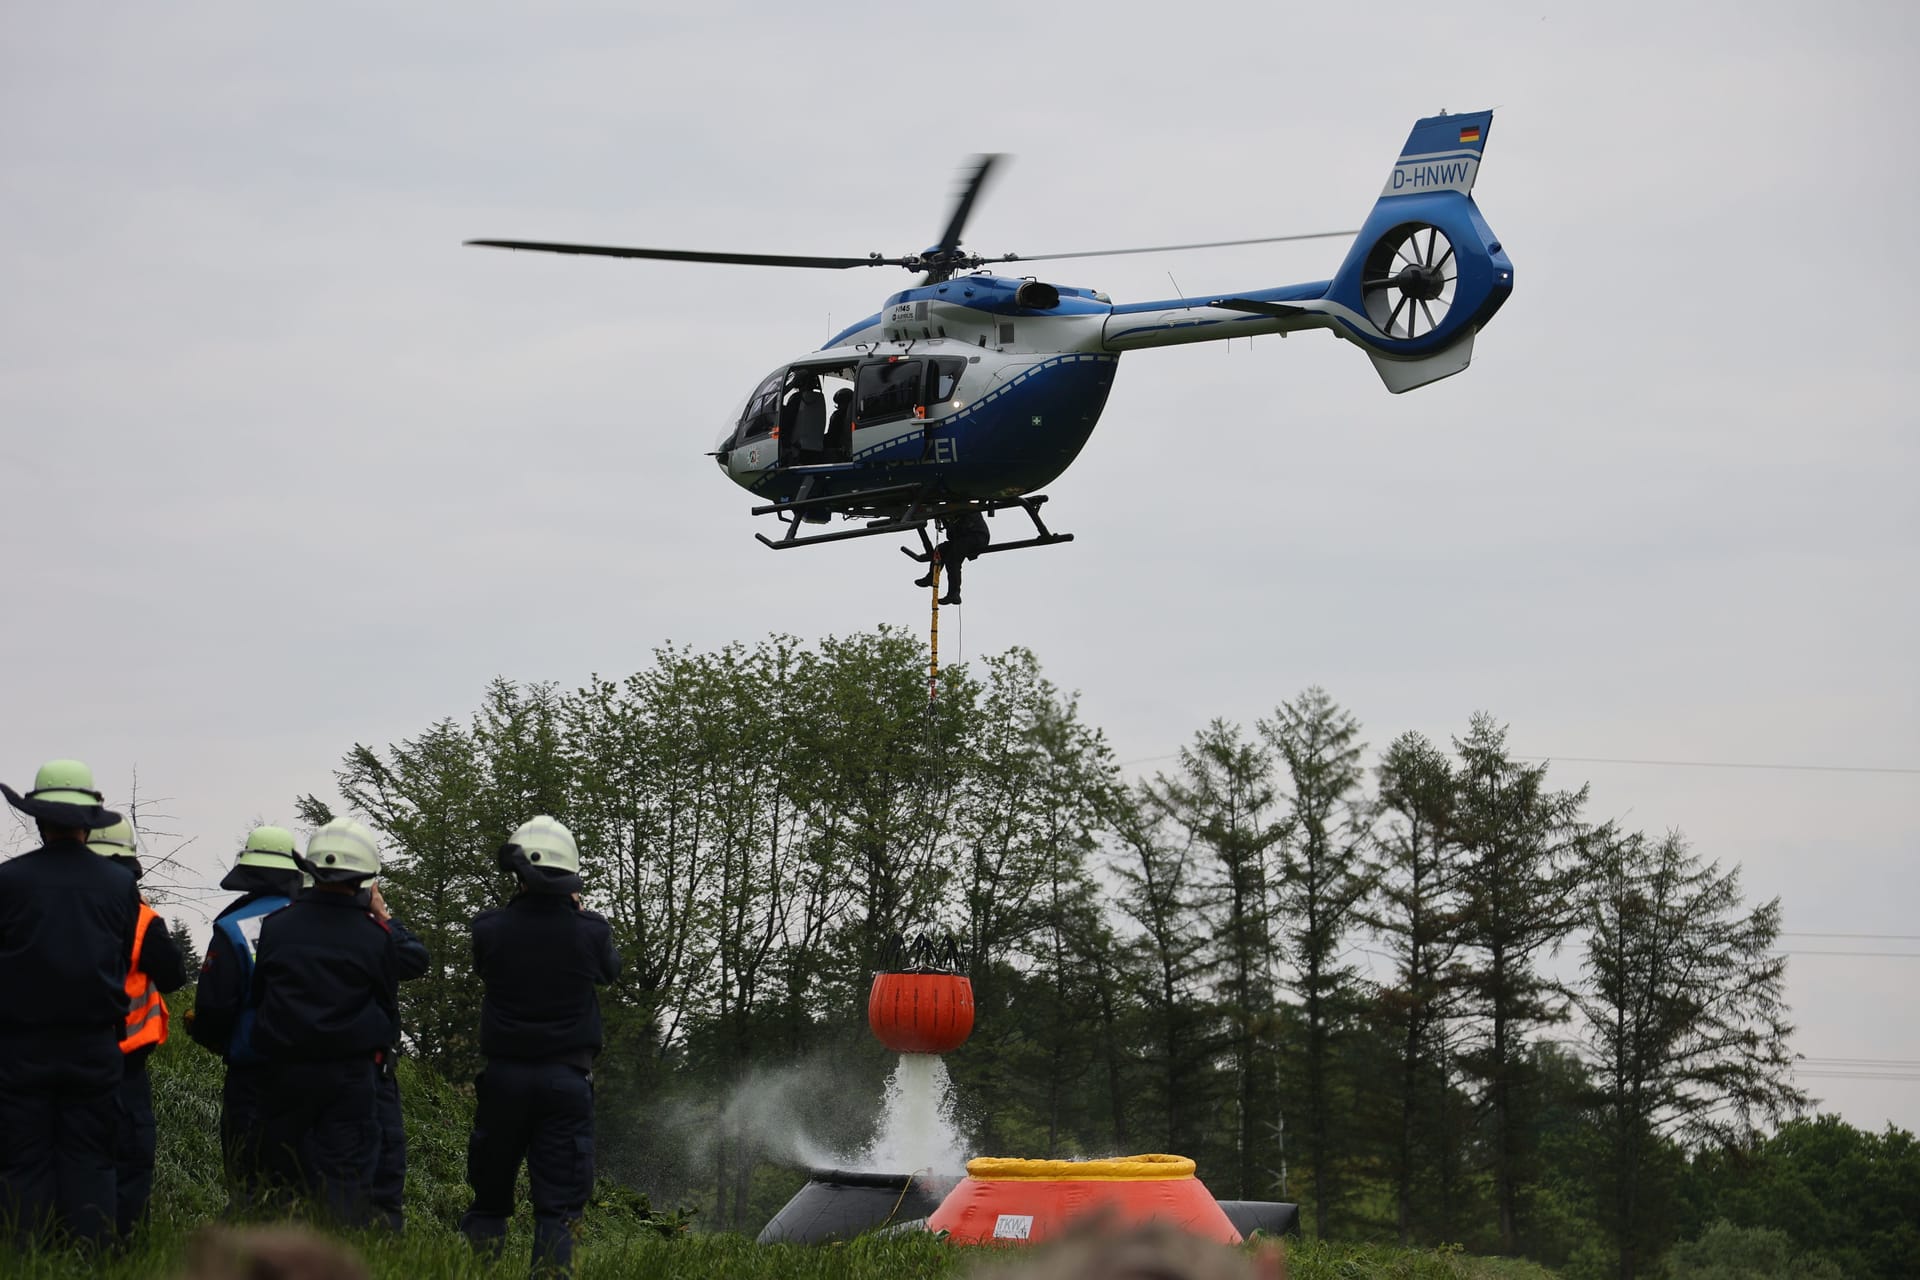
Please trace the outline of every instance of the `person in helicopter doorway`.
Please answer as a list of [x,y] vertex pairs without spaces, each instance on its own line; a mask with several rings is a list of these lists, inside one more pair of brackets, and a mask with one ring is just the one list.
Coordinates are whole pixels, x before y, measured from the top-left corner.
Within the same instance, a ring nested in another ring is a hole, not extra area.
[[497,1258],[504,1245],[519,1167],[525,1161],[534,1213],[532,1274],[570,1274],[574,1228],[592,1191],[594,1135],[593,1060],[602,1047],[603,1033],[596,989],[617,979],[621,963],[605,917],[581,907],[580,857],[572,833],[556,819],[541,814],[517,828],[498,852],[498,862],[516,881],[515,894],[504,907],[483,912],[472,921],[474,969],[483,984],[480,1043],[486,1066],[476,1081],[476,1109],[468,1153],[468,1178],[474,1197],[459,1226],[478,1253]]
[[826,401],[817,375],[810,373],[799,374],[784,406],[782,428],[782,462],[789,465],[803,465],[820,462],[824,455],[827,420]]
[[[940,604],[961,605],[962,564],[967,560],[976,557],[990,546],[991,535],[984,518],[978,510],[966,508],[937,518],[945,537],[934,549],[933,563],[946,573],[947,579],[946,591],[940,598]],[[926,574],[916,580],[916,586],[931,587],[934,583],[935,567],[930,566]]]
[[[116,1153],[116,1232],[121,1240],[129,1239],[146,1215],[153,1188],[156,1147],[156,1127],[146,1059],[168,1038],[169,1012],[162,994],[179,990],[187,981],[184,961],[165,921],[154,911],[142,893],[130,968],[124,985],[130,1005],[120,1046],[124,1059]],[[92,832],[87,847],[129,871],[137,882],[144,874],[131,824],[124,818]]]
[[833,401],[834,407],[828,421],[825,436],[826,462],[846,462],[851,460],[853,404],[854,393],[851,389],[843,387],[834,393]]

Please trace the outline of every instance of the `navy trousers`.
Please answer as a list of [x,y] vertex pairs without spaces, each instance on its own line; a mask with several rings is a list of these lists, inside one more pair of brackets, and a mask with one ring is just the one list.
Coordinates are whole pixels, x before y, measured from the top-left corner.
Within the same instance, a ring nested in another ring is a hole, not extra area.
[[376,1065],[370,1055],[365,1059],[273,1064],[267,1070],[263,1100],[263,1136],[265,1165],[275,1185],[311,1201],[339,1225],[355,1228],[367,1226],[371,1219],[371,1192],[380,1143],[375,1112]]
[[227,1215],[236,1216],[248,1212],[258,1201],[265,1169],[262,1140],[263,1108],[266,1068],[258,1065],[228,1065],[224,1079],[220,1120],[220,1138],[224,1173],[228,1192]]
[[407,1151],[402,1108],[393,1055],[389,1054],[381,1070],[376,1088],[376,1119],[379,1132],[379,1149],[371,1189],[371,1198],[375,1217],[397,1233],[404,1231],[404,1194]]
[[145,1217],[153,1188],[156,1147],[156,1129],[146,1051],[126,1056],[119,1093],[120,1109],[115,1155],[116,1177],[116,1231],[122,1239],[129,1238]]
[[518,1169],[525,1160],[535,1217],[532,1271],[570,1274],[574,1224],[580,1217],[593,1184],[593,1091],[590,1072],[569,1064],[527,1062],[492,1059],[476,1082],[477,1110],[468,1153],[468,1179],[475,1195],[460,1227],[478,1251],[496,1257],[503,1247]]
[[105,1245],[113,1236],[115,1204],[115,1153],[120,1111],[119,1088],[123,1067],[116,1026],[93,1032],[0,1034],[0,1225],[24,1248],[46,1227],[63,1230],[75,1239]]

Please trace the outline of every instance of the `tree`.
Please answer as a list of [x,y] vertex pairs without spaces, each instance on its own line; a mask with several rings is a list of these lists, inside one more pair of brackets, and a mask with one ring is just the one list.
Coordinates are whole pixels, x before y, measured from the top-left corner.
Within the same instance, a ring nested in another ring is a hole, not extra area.
[[1307,1160],[1312,1179],[1315,1234],[1326,1238],[1340,1194],[1334,1180],[1330,1068],[1337,1037],[1358,1006],[1355,969],[1341,962],[1343,937],[1357,921],[1355,910],[1372,883],[1366,861],[1366,832],[1356,797],[1362,778],[1358,722],[1316,685],[1277,709],[1272,719],[1259,721],[1259,730],[1285,770],[1289,807],[1278,841],[1281,856],[1274,897],[1280,938],[1294,974],[1292,984],[1300,999],[1306,1042],[1299,1058],[1306,1076]]
[[1142,1046],[1151,1084],[1143,1092],[1140,1133],[1152,1132],[1165,1152],[1196,1152],[1210,1107],[1210,1064],[1215,1021],[1205,993],[1207,937],[1203,913],[1199,858],[1190,839],[1173,839],[1149,784],[1143,783],[1125,795],[1114,822],[1115,850],[1108,866],[1120,887],[1116,905],[1129,928],[1123,935],[1126,951],[1116,968],[1122,973],[1138,973],[1130,992],[1138,1002]]
[[1773,1228],[1786,1232],[1796,1250],[1829,1258],[1853,1280],[1901,1280],[1912,1275],[1914,1259],[1920,1258],[1920,1144],[1913,1133],[1890,1125],[1880,1133],[1864,1132],[1832,1114],[1789,1121],[1769,1137],[1730,1147],[1714,1146],[1695,1151],[1678,1188],[1682,1236],[1710,1233],[1713,1221],[1724,1218],[1743,1228]]
[[1577,902],[1587,833],[1579,820],[1588,792],[1552,792],[1546,786],[1547,766],[1519,764],[1506,752],[1506,729],[1483,712],[1473,716],[1467,737],[1454,739],[1459,758],[1453,829],[1461,851],[1462,939],[1477,961],[1462,973],[1464,995],[1483,1026],[1479,1042],[1462,1060],[1484,1086],[1484,1104],[1492,1127],[1491,1157],[1502,1251],[1512,1253],[1519,1248],[1519,1188],[1525,1175],[1526,1130],[1521,1113],[1528,1070],[1526,1031],[1565,1016],[1555,985],[1538,971],[1538,958],[1564,940],[1579,921]]
[[1274,1045],[1275,1017],[1269,854],[1285,832],[1267,816],[1275,803],[1271,756],[1257,744],[1244,740],[1240,728],[1216,719],[1180,752],[1180,772],[1173,779],[1159,774],[1146,789],[1152,802],[1186,839],[1211,855],[1213,876],[1200,905],[1212,923],[1210,956],[1219,1003],[1228,1019],[1226,1047],[1232,1055],[1236,1105],[1235,1186],[1239,1196],[1250,1196],[1267,1181],[1259,1175],[1263,1117],[1278,1112],[1263,1095],[1261,1069]]
[[175,917],[169,925],[169,935],[179,953],[188,976],[189,986],[193,983],[201,964],[202,957],[195,943],[191,929],[183,918]]
[[1671,1198],[1649,1184],[1662,1139],[1672,1136],[1687,1144],[1739,1141],[1752,1135],[1758,1115],[1776,1122],[1803,1107],[1806,1097],[1790,1084],[1791,1056],[1783,993],[1786,958],[1773,953],[1781,921],[1778,898],[1743,914],[1737,870],[1726,872],[1693,856],[1677,832],[1654,844],[1637,834],[1608,842],[1585,900],[1585,982],[1575,995],[1595,1067],[1597,1102],[1604,1125],[1609,1196],[1604,1220],[1614,1241],[1619,1280],[1632,1280],[1665,1237],[1648,1218],[1648,1206]]
[[1456,1143],[1432,1119],[1445,1106],[1450,1090],[1446,1064],[1446,1019],[1458,995],[1453,963],[1460,944],[1460,913],[1456,890],[1457,872],[1451,835],[1456,784],[1450,760],[1423,735],[1408,732],[1393,741],[1379,767],[1378,810],[1382,827],[1378,840],[1380,867],[1375,903],[1366,917],[1394,961],[1394,976],[1379,992],[1380,1009],[1395,1037],[1397,1128],[1393,1161],[1397,1232],[1402,1245],[1412,1242],[1415,1172],[1422,1120],[1442,1130],[1430,1147],[1442,1163],[1442,1216],[1449,1216]]

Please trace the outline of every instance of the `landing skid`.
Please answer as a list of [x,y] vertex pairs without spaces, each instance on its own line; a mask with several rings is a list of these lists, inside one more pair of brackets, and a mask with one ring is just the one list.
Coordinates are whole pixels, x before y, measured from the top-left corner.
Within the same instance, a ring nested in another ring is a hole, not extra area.
[[[1038,508],[1048,500],[1048,495],[1034,495],[1008,500],[989,500],[974,508],[990,515],[995,511],[1017,508],[1024,510],[1035,526],[1036,536],[1028,539],[988,546],[976,554],[983,555],[1028,547],[1049,545],[1074,541],[1074,535],[1070,533],[1054,533],[1047,529]],[[931,560],[934,547],[922,524],[918,530],[924,551],[916,554],[909,548],[900,548],[903,554],[918,562],[924,563]]]
[[[793,500],[752,508],[752,515],[774,515],[788,527],[784,535],[776,539],[757,532],[755,537],[770,549],[779,550],[859,538],[917,532],[924,550],[920,553],[901,547],[903,554],[923,563],[931,559],[933,544],[926,531],[927,524],[940,516],[970,509],[985,514],[1016,508],[1025,511],[1035,526],[1035,537],[987,547],[981,554],[1073,541],[1074,534],[1048,531],[1038,511],[1048,499],[1046,495],[972,502],[933,498],[922,485],[899,485],[818,497],[810,497],[811,477]],[[858,515],[864,510],[876,516],[860,528],[801,536],[800,529],[809,513],[834,512]]]

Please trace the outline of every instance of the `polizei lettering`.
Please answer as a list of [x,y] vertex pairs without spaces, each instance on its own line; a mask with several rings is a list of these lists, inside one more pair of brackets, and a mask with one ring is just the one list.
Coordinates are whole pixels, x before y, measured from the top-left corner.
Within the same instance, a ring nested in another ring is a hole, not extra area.
[[1477,157],[1416,158],[1403,159],[1393,170],[1383,191],[1382,196],[1406,195],[1450,190],[1465,194],[1470,192],[1477,172]]

